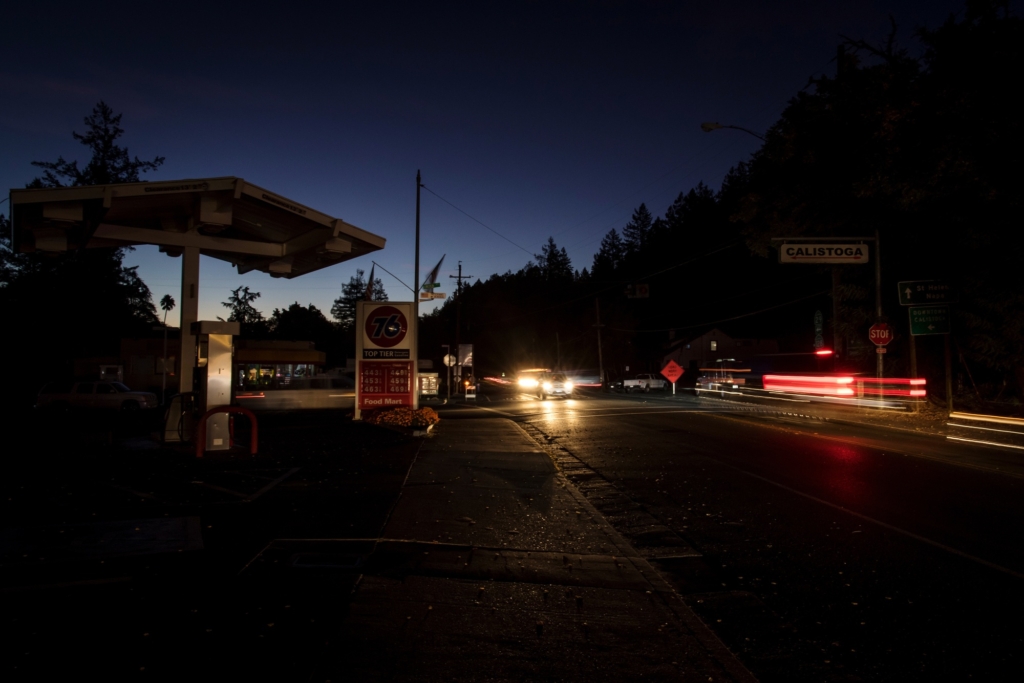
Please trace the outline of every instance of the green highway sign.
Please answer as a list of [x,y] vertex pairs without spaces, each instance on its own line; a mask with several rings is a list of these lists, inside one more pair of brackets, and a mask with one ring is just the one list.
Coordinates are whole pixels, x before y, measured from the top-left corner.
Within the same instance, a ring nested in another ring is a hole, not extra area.
[[928,335],[949,334],[950,330],[950,311],[948,305],[929,305],[927,306],[913,306],[909,307],[910,327],[911,335],[916,336]]
[[904,281],[898,283],[900,305],[909,306],[915,306],[929,304],[936,304],[953,303],[957,301],[956,291],[946,282],[941,280],[926,280],[924,281]]

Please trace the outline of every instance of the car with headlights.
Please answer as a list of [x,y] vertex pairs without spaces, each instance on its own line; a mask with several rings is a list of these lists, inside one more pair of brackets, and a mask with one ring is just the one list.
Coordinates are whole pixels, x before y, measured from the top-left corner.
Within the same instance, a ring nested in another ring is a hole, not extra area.
[[540,373],[537,378],[538,382],[538,396],[542,401],[548,397],[561,396],[567,398],[571,398],[574,387],[574,384],[564,373],[556,372],[550,373]]
[[516,385],[527,393],[533,393],[539,386],[539,380],[540,376],[550,371],[542,368],[520,370],[517,374],[516,379]]

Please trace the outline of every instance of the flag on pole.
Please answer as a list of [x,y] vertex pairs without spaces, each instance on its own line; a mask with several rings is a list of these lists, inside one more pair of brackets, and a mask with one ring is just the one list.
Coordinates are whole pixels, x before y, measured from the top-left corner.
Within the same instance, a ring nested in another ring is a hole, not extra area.
[[438,263],[427,276],[423,283],[421,289],[434,289],[438,284],[438,277],[440,268],[446,255],[443,255],[441,259]]
[[371,268],[370,274],[367,283],[366,292],[365,290],[364,300],[369,301],[373,301],[374,279],[374,273],[375,263]]

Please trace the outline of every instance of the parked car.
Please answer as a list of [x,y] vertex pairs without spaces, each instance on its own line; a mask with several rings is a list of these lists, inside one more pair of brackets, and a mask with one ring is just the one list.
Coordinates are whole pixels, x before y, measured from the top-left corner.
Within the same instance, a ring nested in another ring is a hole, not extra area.
[[623,389],[627,394],[636,391],[648,392],[653,389],[660,390],[664,390],[668,387],[666,380],[653,374],[638,374],[635,379],[627,379],[623,381]]
[[542,400],[550,396],[561,396],[567,398],[571,398],[574,386],[572,381],[568,379],[564,373],[550,373],[547,372],[538,374],[538,397]]
[[157,396],[149,392],[133,391],[121,382],[101,381],[88,381],[86,382],[59,382],[48,385],[41,390],[37,398],[36,408],[64,409],[75,408],[82,408],[133,411],[158,407],[159,403]]

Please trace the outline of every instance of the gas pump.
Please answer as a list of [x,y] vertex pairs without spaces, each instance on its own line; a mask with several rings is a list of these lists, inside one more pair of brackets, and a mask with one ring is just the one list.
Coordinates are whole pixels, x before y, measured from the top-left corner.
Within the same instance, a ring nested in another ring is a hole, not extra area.
[[[240,333],[240,322],[199,321],[192,324],[192,328],[197,340],[196,369],[193,380],[196,397],[196,413],[201,416],[211,409],[222,406],[228,406],[232,404],[233,338]],[[210,452],[230,449],[229,418],[228,413],[216,413],[207,420],[205,449]]]
[[[188,441],[197,428],[196,420],[211,409],[223,406],[230,406],[232,402],[233,338],[240,333],[240,324],[236,322],[212,321],[198,321],[192,324],[192,332],[197,342],[194,355],[193,393],[175,396],[172,400],[165,420],[164,441]],[[208,418],[205,433],[205,451],[229,450],[230,446],[230,416],[226,413],[216,413]],[[188,357],[182,352],[182,362]]]

